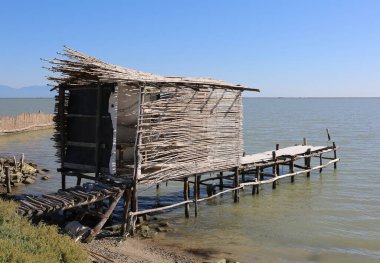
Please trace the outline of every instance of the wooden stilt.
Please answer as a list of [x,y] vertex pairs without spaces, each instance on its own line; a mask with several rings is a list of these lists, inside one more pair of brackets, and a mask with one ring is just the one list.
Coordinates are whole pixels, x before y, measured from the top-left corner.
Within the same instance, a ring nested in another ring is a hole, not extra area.
[[[258,195],[259,191],[259,185],[253,185],[252,190],[252,195],[255,195],[257,193]],[[260,168],[258,167],[256,167],[256,176],[255,174],[256,181],[259,181],[260,179]]]
[[131,189],[125,189],[124,196],[123,216],[123,222],[121,228],[121,235],[125,235],[126,233],[128,218],[128,212],[130,207],[131,201]]
[[[276,174],[277,176],[280,175],[280,167],[277,163],[276,168]],[[279,150],[279,146],[280,148],[279,144],[276,144],[276,151]]]
[[85,239],[85,242],[91,242],[93,239],[100,231],[111,215],[117,204],[123,194],[124,191],[120,191],[120,192],[117,196],[113,197],[110,198],[111,202],[111,204],[110,206],[100,221],[94,228],[91,232],[89,236]]
[[[184,196],[184,200],[187,201],[189,200],[189,185],[188,178],[185,178],[184,181],[184,193],[183,191]],[[185,217],[188,218],[189,218],[189,204],[185,204]]]
[[[307,169],[310,169],[311,167],[311,157],[306,157],[305,160],[305,164],[307,165],[305,165]],[[310,148],[306,151],[306,155],[310,155],[311,154],[311,150]],[[310,177],[310,172],[307,172],[307,177]]]
[[158,190],[160,186],[160,184],[158,182],[156,185],[156,189]]
[[197,217],[198,213],[198,201],[197,203],[198,197],[198,192],[199,188],[198,187],[198,183],[199,179],[197,175],[195,175],[194,180],[194,201],[195,217]]
[[[333,142],[333,147],[334,159],[337,159],[337,155],[336,146],[335,142]],[[335,161],[334,165],[334,169],[337,169],[337,164]]]
[[[276,156],[276,152],[274,151],[272,151],[272,158],[275,163],[274,164],[272,168],[272,172],[275,176],[276,177],[278,176],[277,171],[276,158],[277,160]],[[272,189],[276,189],[277,181],[274,181],[272,184]]]
[[[322,158],[322,154],[320,154],[319,158],[320,162],[320,166],[322,166],[323,163]],[[323,169],[323,168],[321,167],[319,171],[321,174]]]
[[200,196],[200,187],[201,175],[196,176],[198,177],[197,180],[197,185],[196,183],[197,187],[197,197],[199,200]]
[[62,186],[61,184],[63,190],[66,189],[66,176],[65,172],[61,172],[61,182]]
[[[234,187],[238,187],[239,185],[239,167],[237,167],[235,168],[234,181]],[[234,201],[235,203],[239,202],[239,189],[235,189],[237,190],[234,190]]]
[[220,172],[219,175],[219,189],[222,190],[223,190],[223,172]]
[[77,176],[77,181],[76,185],[79,186],[81,185],[81,181],[82,177],[81,176]]
[[307,145],[307,139],[305,138],[303,138],[303,144],[304,146]]
[[4,168],[6,179],[6,185],[8,195],[10,192],[11,194],[11,177],[10,173],[9,168],[8,166],[4,166]]
[[[291,161],[289,165],[289,171],[290,173],[294,173],[294,159],[292,156]],[[295,178],[294,174],[292,177],[291,175],[291,183],[294,183],[295,179]]]
[[260,181],[264,180],[264,173],[263,175],[264,168],[260,167]]

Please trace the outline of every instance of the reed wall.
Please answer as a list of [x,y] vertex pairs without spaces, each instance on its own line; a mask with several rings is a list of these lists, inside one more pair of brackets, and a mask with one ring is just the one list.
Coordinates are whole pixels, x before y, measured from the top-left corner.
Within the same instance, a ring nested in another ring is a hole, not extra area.
[[53,125],[53,118],[54,114],[40,113],[22,113],[16,116],[0,116],[0,133],[7,133],[18,132],[32,129],[40,127],[44,127]]

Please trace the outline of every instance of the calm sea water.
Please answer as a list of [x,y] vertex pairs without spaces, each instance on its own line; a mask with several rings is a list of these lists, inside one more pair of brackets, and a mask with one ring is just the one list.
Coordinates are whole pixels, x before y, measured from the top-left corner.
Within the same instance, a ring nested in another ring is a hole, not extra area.
[[[282,180],[276,190],[272,191],[270,187],[264,187],[258,196],[251,196],[251,188],[241,192],[240,204],[234,204],[231,194],[201,204],[198,217],[185,218],[183,208],[176,209],[160,216],[167,218],[177,229],[174,233],[161,234],[156,237],[157,242],[179,247],[190,251],[209,254],[214,258],[231,257],[248,262],[380,262],[380,169],[378,163],[380,155],[380,98],[367,98],[275,99],[248,99],[244,100],[244,126],[245,148],[247,153],[258,152],[273,149],[276,143],[285,146],[301,143],[303,137],[307,137],[309,144],[324,145],[328,144],[325,129],[329,128],[333,139],[341,147],[337,155],[342,159],[335,172],[332,166],[323,170],[322,174],[314,171],[309,179],[302,176],[296,178],[295,184],[290,184],[289,180]],[[29,159],[53,171],[58,166],[54,161],[53,142],[50,140],[52,129],[0,137],[0,154],[18,154],[24,151]],[[148,189],[142,193],[141,203],[142,207],[157,203],[166,204],[173,198],[181,199],[182,193],[181,186],[169,182],[168,187],[162,186],[157,193],[155,189]],[[21,192],[36,193],[53,191],[59,188],[60,178],[57,173],[51,171],[51,181],[41,181],[17,191]],[[3,104],[4,100],[0,100],[0,116],[6,111],[17,112],[19,108],[15,102],[11,103],[4,109]],[[31,99],[21,102],[26,108],[35,109],[41,101]]]

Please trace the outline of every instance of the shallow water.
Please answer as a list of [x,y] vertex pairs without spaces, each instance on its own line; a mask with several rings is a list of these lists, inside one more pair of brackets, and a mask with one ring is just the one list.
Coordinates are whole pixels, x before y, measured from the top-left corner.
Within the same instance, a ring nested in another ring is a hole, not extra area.
[[[303,137],[307,137],[309,144],[324,145],[328,144],[325,128],[329,128],[333,140],[341,147],[337,155],[342,159],[335,172],[332,166],[324,169],[321,175],[314,171],[309,179],[302,176],[296,178],[295,184],[290,184],[285,178],[273,192],[269,186],[260,191],[260,195],[252,197],[250,188],[242,191],[239,204],[234,204],[232,194],[226,194],[222,197],[201,204],[198,217],[184,218],[183,207],[162,215],[177,228],[176,232],[156,237],[157,241],[179,247],[202,254],[210,254],[215,258],[231,256],[245,262],[358,262],[380,262],[380,202],[379,198],[380,172],[377,162],[380,155],[380,98],[343,99],[244,99],[244,131],[246,152],[251,153],[273,149],[276,143],[285,146],[301,143]],[[55,191],[60,185],[60,178],[54,170],[59,165],[54,162],[53,142],[50,140],[52,129],[0,137],[0,154],[11,154],[25,152],[27,157],[41,166],[52,170],[49,182],[41,181],[17,191],[33,193]],[[181,199],[182,193],[181,185],[170,183],[166,188],[163,184],[157,194],[155,188],[145,191],[141,200],[141,207],[159,203],[164,204],[171,202],[171,198]]]

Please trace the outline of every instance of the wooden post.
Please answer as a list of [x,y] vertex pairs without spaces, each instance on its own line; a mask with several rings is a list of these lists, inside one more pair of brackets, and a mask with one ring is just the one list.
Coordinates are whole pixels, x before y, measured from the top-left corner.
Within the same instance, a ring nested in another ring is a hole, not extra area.
[[198,213],[198,201],[197,203],[198,197],[198,179],[199,181],[198,175],[195,175],[194,180],[194,205],[195,213],[195,217],[197,217]]
[[[256,193],[259,194],[259,185],[253,185],[252,191],[252,195],[255,195]],[[256,167],[256,173],[255,178],[256,176],[256,181],[260,181],[260,168],[258,167]]]
[[101,127],[101,114],[102,114],[101,110],[102,104],[101,106],[102,98],[102,88],[100,84],[98,85],[97,92],[96,116],[95,135],[96,144],[95,149],[95,157],[94,155],[95,161],[95,167],[96,165],[95,172],[95,178],[99,178],[100,168],[100,151],[101,137],[100,139],[101,133],[100,135]]
[[121,228],[121,233],[119,234],[123,235],[126,233],[128,218],[128,212],[130,207],[131,199],[131,190],[129,187],[128,189],[126,188],[124,192],[124,201],[123,212],[123,216],[122,218],[123,222]]
[[196,176],[198,177],[197,180],[197,197],[199,200],[200,196],[200,187],[201,175]]
[[[234,181],[234,187],[238,187],[239,185],[239,167],[237,167],[235,168]],[[239,202],[239,189],[235,189],[237,190],[234,190],[234,201],[235,203]]]
[[67,189],[66,188],[66,173],[65,172],[61,172],[61,182],[62,186],[61,184],[63,190]]
[[79,186],[81,185],[81,181],[82,177],[79,175],[77,175],[77,181],[76,185]]
[[122,191],[115,196],[110,197],[110,204],[111,204],[106,212],[100,221],[93,229],[90,234],[85,240],[87,243],[92,241],[94,237],[98,234],[104,225],[112,214],[112,213],[121,197],[123,195],[123,191]]
[[11,178],[9,168],[9,166],[4,166],[4,168],[6,179],[6,185],[8,195],[10,192],[11,194]]
[[[189,200],[188,190],[189,186],[188,178],[186,177],[184,180],[184,193],[183,191],[184,196],[184,200],[187,201]],[[185,217],[188,218],[189,218],[189,204],[185,204]]]
[[264,173],[263,175],[264,168],[262,167],[260,167],[260,181],[264,180]]
[[326,130],[328,139],[328,141],[331,141],[331,138],[328,127]]
[[303,145],[306,146],[307,144],[307,139],[305,138],[303,138]]
[[[279,176],[280,174],[280,165],[276,165],[276,175]],[[280,150],[279,149],[279,144],[276,144],[276,151]]]
[[62,189],[66,189],[66,175],[64,169],[63,164],[65,160],[66,140],[65,133],[65,124],[64,126],[65,118],[65,91],[64,87],[60,85],[59,88],[58,101],[59,99],[58,106],[59,125],[60,139],[60,151],[61,157],[60,155],[61,161],[61,183]]
[[[335,142],[333,142],[333,147],[334,155],[334,159],[337,159],[337,155],[336,146]],[[338,168],[337,167],[337,162],[335,162],[334,165],[334,169]]]
[[[278,175],[277,172],[276,157],[276,152],[274,151],[272,151],[272,158],[274,162],[274,164],[272,168],[272,172],[275,177],[279,176]],[[276,182],[275,180],[272,184],[272,189],[276,189],[277,180]]]
[[156,185],[156,189],[157,191],[160,187],[160,184],[158,182]]
[[[319,158],[320,162],[320,166],[322,166],[323,162],[322,161],[322,154],[320,154]],[[323,169],[321,168],[320,168],[319,171],[321,174]]]
[[222,190],[223,190],[223,172],[220,172],[219,175],[219,189]]
[[20,172],[22,172],[24,166],[24,162],[25,156],[23,152],[20,159]]
[[[289,171],[290,173],[294,173],[294,156],[293,158],[292,156],[291,161],[289,165]],[[291,183],[294,183],[295,179],[295,178],[294,174],[292,177],[291,175]]]
[[[311,168],[311,157],[307,157],[305,158],[306,168],[309,169]],[[306,151],[306,155],[310,155],[311,154],[311,150],[310,148]],[[310,172],[307,172],[307,177],[310,177]]]

